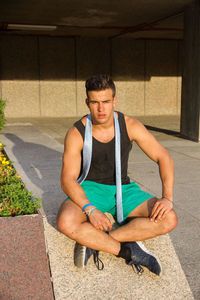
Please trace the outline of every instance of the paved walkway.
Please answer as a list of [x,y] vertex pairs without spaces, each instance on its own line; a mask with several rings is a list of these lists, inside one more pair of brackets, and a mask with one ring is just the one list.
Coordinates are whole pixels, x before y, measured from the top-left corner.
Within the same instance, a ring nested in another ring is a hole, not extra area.
[[[105,253],[99,253],[106,267],[103,271],[98,271],[91,260],[85,270],[79,271],[73,264],[73,252],[74,242],[57,231],[55,223],[55,213],[65,197],[60,188],[60,171],[64,137],[67,130],[76,119],[70,118],[55,119],[44,118],[40,119],[9,119],[4,129],[0,134],[0,141],[6,145],[6,150],[11,160],[15,161],[15,166],[29,190],[33,191],[35,196],[43,198],[43,207],[41,211],[43,216],[47,249],[49,256],[55,295],[56,300],[111,299],[132,299],[136,300],[147,299],[181,299],[200,299],[200,216],[200,204],[199,200],[200,190],[199,180],[200,176],[200,144],[158,131],[151,131],[156,137],[169,151],[174,159],[176,173],[175,182],[175,208],[179,218],[179,226],[169,235],[146,241],[145,245],[159,256],[163,266],[163,274],[160,279],[146,271],[140,277],[133,273],[132,268],[124,264],[124,261]],[[157,165],[148,159],[138,147],[134,144],[129,163],[129,176],[142,186],[146,190],[157,196],[161,196],[161,187]],[[179,131],[178,118],[172,117],[141,118],[145,124]]]

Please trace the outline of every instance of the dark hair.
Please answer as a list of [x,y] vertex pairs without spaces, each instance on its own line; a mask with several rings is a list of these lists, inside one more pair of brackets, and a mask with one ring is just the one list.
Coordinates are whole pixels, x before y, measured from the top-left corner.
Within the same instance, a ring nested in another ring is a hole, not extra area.
[[115,96],[116,92],[116,91],[115,85],[112,79],[109,75],[103,74],[97,74],[99,75],[94,75],[88,79],[87,79],[85,84],[87,97],[88,97],[88,92],[91,91],[99,91],[111,88],[113,93],[113,97]]

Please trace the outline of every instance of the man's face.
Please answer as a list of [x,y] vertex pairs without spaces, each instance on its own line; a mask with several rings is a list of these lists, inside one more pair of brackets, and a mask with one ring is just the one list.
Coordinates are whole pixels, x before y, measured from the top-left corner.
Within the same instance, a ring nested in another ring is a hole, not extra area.
[[90,110],[92,118],[94,123],[99,124],[103,124],[105,123],[113,117],[113,113],[116,102],[116,97],[113,97],[113,94],[112,89],[104,89],[106,90],[98,91],[89,91],[88,94],[88,98],[86,99],[86,103],[88,106]]

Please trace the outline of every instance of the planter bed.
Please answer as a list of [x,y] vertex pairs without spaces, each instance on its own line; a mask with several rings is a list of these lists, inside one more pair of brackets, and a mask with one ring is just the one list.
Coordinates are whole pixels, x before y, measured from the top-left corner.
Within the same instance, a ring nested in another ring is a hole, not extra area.
[[54,299],[52,284],[50,274],[50,270],[46,250],[44,232],[43,220],[41,215],[37,213],[40,206],[40,200],[32,198],[31,194],[25,187],[20,177],[17,173],[12,163],[8,158],[0,142],[0,300],[6,300],[17,299],[21,300],[32,299],[43,299],[50,300]]
[[41,215],[37,214],[33,215],[29,215],[12,217],[0,217],[0,300],[17,299],[47,299],[49,300],[54,299],[48,261],[46,253],[43,222]]

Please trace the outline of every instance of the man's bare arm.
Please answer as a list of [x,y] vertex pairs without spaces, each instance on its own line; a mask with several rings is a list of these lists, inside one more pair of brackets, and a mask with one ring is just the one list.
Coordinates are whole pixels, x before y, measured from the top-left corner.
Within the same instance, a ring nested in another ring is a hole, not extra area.
[[[63,190],[74,203],[75,203],[82,209],[86,204],[90,203],[86,196],[86,195],[80,184],[77,181],[80,173],[81,167],[81,151],[83,147],[83,141],[81,135],[75,127],[72,127],[68,132],[65,139],[65,145],[63,157],[63,162],[61,174],[61,186]],[[93,213],[89,218],[90,222],[96,229],[105,230],[110,229],[111,231],[112,226],[110,221],[105,214],[96,209]],[[90,207],[86,208],[86,212],[87,211]]]
[[127,128],[130,139],[135,141],[142,150],[149,157],[158,164],[159,168],[160,177],[162,182],[162,198],[158,200],[154,207],[152,211],[151,218],[154,221],[158,221],[165,217],[168,212],[172,209],[173,192],[174,180],[174,165],[173,160],[168,152],[153,136],[140,122],[134,119],[127,117]]
[[81,209],[85,204],[90,203],[86,196],[81,186],[77,182],[80,173],[81,167],[81,152],[83,145],[83,141],[81,135],[75,127],[72,127],[68,132],[65,138],[64,152],[63,157],[63,161],[61,175],[61,186],[63,190],[73,202],[75,202]]

